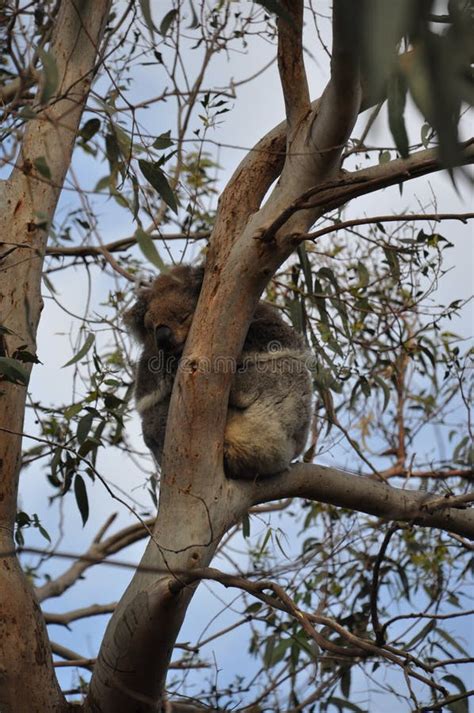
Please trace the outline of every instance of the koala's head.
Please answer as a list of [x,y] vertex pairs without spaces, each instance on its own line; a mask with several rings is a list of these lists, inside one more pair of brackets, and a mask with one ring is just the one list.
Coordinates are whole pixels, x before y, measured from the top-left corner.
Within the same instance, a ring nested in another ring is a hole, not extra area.
[[138,340],[148,349],[152,351],[162,350],[171,354],[178,355],[182,352],[191,324],[203,280],[204,268],[181,265],[173,268],[155,279],[151,286],[143,289],[139,293],[137,302],[124,315],[124,321]]

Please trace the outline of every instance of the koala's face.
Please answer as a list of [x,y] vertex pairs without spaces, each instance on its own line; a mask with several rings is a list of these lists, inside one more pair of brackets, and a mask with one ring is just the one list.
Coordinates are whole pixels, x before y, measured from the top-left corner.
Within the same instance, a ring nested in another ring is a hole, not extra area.
[[183,284],[166,281],[162,286],[159,277],[152,289],[144,319],[144,325],[147,335],[153,336],[154,342],[157,348],[173,354],[181,353],[188,334],[197,300],[194,295],[186,290]]
[[143,290],[137,302],[124,316],[125,323],[131,328],[135,335],[145,346],[149,351],[157,351],[162,350],[170,354],[177,355],[181,354],[188,334],[199,295],[203,274],[202,268],[192,268],[188,266],[179,266],[156,278],[151,287]]

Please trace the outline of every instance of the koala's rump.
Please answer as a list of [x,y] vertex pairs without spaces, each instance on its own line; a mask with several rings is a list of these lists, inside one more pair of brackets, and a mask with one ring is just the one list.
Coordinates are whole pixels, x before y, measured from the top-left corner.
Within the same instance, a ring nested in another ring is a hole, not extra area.
[[301,359],[293,357],[284,359],[275,355],[268,355],[263,359],[256,359],[254,363],[248,362],[246,368],[235,374],[231,390],[224,442],[226,469],[232,477],[252,477],[277,473],[287,468],[292,459],[301,453],[306,441],[311,409],[311,382],[309,374]]

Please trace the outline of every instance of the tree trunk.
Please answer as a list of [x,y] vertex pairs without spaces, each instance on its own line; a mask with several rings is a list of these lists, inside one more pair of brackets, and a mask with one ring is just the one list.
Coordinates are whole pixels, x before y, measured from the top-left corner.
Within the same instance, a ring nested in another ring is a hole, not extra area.
[[[78,127],[98,59],[98,52],[111,0],[87,0],[78,5],[71,0],[62,0],[49,50],[56,63],[59,79],[48,105],[41,105],[42,88],[49,77],[43,77],[34,107],[37,117],[29,120],[17,162],[10,178],[0,185],[0,234],[5,242],[0,260],[0,323],[2,327],[0,355],[15,359],[15,351],[20,348],[36,356],[36,334],[42,308],[41,275],[48,232],[71,158]],[[0,440],[0,591],[0,708],[3,713],[63,711],[67,705],[60,691],[53,671],[50,647],[42,615],[16,557],[13,537],[27,385],[1,379]],[[28,376],[30,364],[20,363]]]

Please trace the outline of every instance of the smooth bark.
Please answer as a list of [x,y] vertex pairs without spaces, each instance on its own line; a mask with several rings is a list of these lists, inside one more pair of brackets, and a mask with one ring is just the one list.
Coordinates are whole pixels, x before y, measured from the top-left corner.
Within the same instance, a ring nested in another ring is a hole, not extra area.
[[[10,177],[0,185],[0,234],[5,242],[0,259],[0,290],[1,324],[8,330],[0,345],[2,355],[12,357],[20,346],[36,355],[36,333],[42,307],[41,288],[41,272],[48,231],[71,158],[75,139],[86,98],[95,72],[98,50],[111,0],[88,0],[78,5],[71,0],[64,0],[61,4],[49,50],[56,63],[58,79],[55,95],[46,106],[41,105],[42,80],[35,105],[36,118],[30,120],[25,132],[18,161]],[[0,708],[3,713],[16,713],[21,710],[40,713],[65,710],[66,703],[57,683],[52,666],[51,652],[44,622],[30,586],[15,557],[7,556],[0,561]],[[23,432],[26,386],[1,380],[0,439],[0,552],[14,551],[13,539],[21,448],[21,436],[12,434]],[[45,164],[50,172],[48,178],[38,167]],[[14,433],[1,432],[2,426]],[[28,374],[31,367],[22,364]]]
[[[238,357],[256,303],[268,279],[294,248],[283,232],[270,248],[256,239],[290,202],[311,186],[328,179],[336,169],[344,144],[352,129],[360,108],[360,83],[356,64],[345,79],[345,91],[352,82],[342,119],[329,129],[326,122],[315,122],[314,112],[308,111],[301,122],[301,107],[288,118],[293,131],[287,140],[286,158],[280,180],[263,208],[255,213],[235,195],[226,194],[219,208],[208,257],[203,287],[184,355],[191,368],[181,371],[175,384],[168,420],[157,523],[141,564],[169,569],[169,576],[155,578],[142,571],[136,573],[107,629],[91,684],[87,705],[94,711],[105,713],[126,713],[132,704],[142,713],[157,709],[153,706],[164,686],[169,659],[194,588],[173,571],[207,567],[223,534],[242,517],[248,506],[248,489],[226,480],[222,468],[222,444],[231,374],[199,368],[202,363],[214,364],[217,357]],[[280,28],[280,43],[288,43],[287,33],[297,33],[296,42],[299,47],[302,30],[302,1],[286,3],[295,25],[291,30]],[[296,73],[300,84],[305,80],[302,59],[299,52],[292,66],[280,65],[283,88],[290,86],[291,73]],[[300,211],[290,229],[306,230],[314,221],[314,211]],[[323,100],[333,105],[336,96],[331,90]]]

